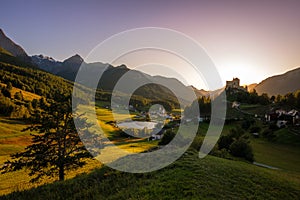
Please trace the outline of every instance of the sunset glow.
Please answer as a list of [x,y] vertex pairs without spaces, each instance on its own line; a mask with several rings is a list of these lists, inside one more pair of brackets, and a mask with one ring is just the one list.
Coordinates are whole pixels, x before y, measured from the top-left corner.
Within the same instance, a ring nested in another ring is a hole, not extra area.
[[[75,54],[79,54],[84,58],[97,45],[114,34],[130,29],[140,27],[161,27],[176,30],[194,39],[205,49],[216,65],[224,82],[233,77],[239,77],[242,84],[258,83],[269,76],[282,73],[300,65],[300,42],[299,38],[300,32],[300,1],[251,1],[243,2],[230,0],[221,2],[201,1],[173,2],[175,1],[151,2],[130,1],[122,2],[104,2],[92,1],[87,4],[83,1],[73,1],[72,3],[51,1],[52,2],[31,1],[21,2],[13,1],[1,2],[0,23],[2,28],[31,55],[41,53],[59,60],[63,60]],[[200,88],[206,88],[200,81],[191,75],[185,74],[188,83]],[[130,68],[137,67],[131,62],[125,63]],[[180,68],[181,64],[173,62],[173,68]],[[33,9],[35,12],[26,12]],[[152,75],[160,73],[155,71]]]

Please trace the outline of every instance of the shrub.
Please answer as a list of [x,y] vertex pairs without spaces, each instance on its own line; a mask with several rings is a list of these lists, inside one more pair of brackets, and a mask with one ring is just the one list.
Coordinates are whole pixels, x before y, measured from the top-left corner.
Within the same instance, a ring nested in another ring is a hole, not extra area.
[[279,129],[275,123],[272,123],[269,125],[269,129],[273,131],[275,131]]
[[239,139],[233,142],[230,146],[230,152],[233,156],[245,158],[247,160],[252,162],[254,160],[253,157],[253,152],[251,146],[250,146],[248,141],[242,138]]
[[198,135],[199,136],[196,136],[191,145],[191,148],[195,149],[195,150],[199,151],[203,142],[203,137]]
[[254,126],[250,128],[250,133],[259,133],[261,130],[262,129],[258,126]]
[[251,146],[249,144],[249,138],[244,132],[241,128],[234,128],[236,129],[231,129],[228,135],[225,135],[221,136],[218,142],[218,149],[211,154],[220,157],[228,157],[228,153],[229,153],[234,156],[239,157],[245,158],[246,160],[253,161],[253,154]]
[[250,127],[254,122],[253,118],[251,121],[251,119],[247,119],[243,121],[242,125],[241,125],[244,130],[248,130]]
[[161,140],[158,144],[161,145],[166,145],[170,142],[172,141],[176,134],[177,133],[175,133],[171,130],[167,130],[163,136]]
[[20,100],[24,100],[22,93],[23,92],[16,92],[14,95],[14,99]]
[[230,156],[229,152],[225,149],[224,148],[219,150],[214,148],[213,149],[210,153],[210,155],[216,156],[222,158],[230,158]]
[[223,135],[225,136],[221,136],[218,142],[218,146],[220,150],[223,149],[229,149],[229,148],[233,141],[233,139],[231,135]]
[[2,91],[1,91],[4,96],[8,98],[11,98],[11,94],[10,90],[6,89],[8,88],[3,88]]
[[236,139],[240,138],[241,136],[245,134],[245,132],[239,127],[240,128],[235,128],[230,130],[229,136]]
[[5,115],[6,116],[10,116],[11,112],[12,113],[16,106],[13,102],[10,102],[12,101],[8,98],[0,95],[0,113]]
[[272,140],[275,136],[274,131],[270,129],[267,129],[262,132],[263,137],[268,138],[266,139]]

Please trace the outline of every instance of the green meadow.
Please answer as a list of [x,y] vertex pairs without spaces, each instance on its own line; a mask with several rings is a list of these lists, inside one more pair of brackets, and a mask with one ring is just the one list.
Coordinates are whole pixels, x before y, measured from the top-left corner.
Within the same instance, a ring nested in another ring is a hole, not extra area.
[[[253,165],[253,164],[236,160],[230,160],[209,156],[203,159],[198,158],[198,153],[191,149],[181,158],[173,164],[159,171],[143,174],[133,174],[118,172],[101,165],[98,160],[87,160],[88,164],[77,170],[69,171],[65,182],[56,182],[56,179],[44,179],[40,182],[35,184],[29,183],[30,178],[25,170],[4,174],[0,178],[0,195],[11,194],[2,198],[7,199],[49,199],[79,199],[92,197],[96,199],[187,199],[199,198],[238,199],[273,199],[277,198],[294,199],[300,195],[300,161],[299,154],[300,150],[294,135],[286,129],[281,129],[276,132],[280,141],[269,141],[263,138],[255,138],[249,135],[254,154],[255,161],[278,168],[278,170],[269,169]],[[118,134],[120,130],[112,124],[113,118],[111,110],[98,105],[96,106],[97,122],[101,127],[106,137],[110,139],[112,143],[126,152],[125,154],[120,154],[108,145],[101,152],[109,156],[108,161],[113,162],[123,156],[146,151],[158,145],[158,141],[147,141],[147,139],[125,138]],[[24,122],[0,117],[0,162],[1,166],[10,154],[22,151],[30,142],[29,132],[20,131],[29,125]],[[242,124],[238,121],[224,125],[222,134],[228,134],[231,129]],[[204,136],[210,124],[201,122],[198,132]],[[126,120],[128,116],[123,113],[116,113],[118,119]],[[260,127],[265,128],[263,124],[257,123]]]
[[229,160],[208,156],[203,159],[198,159],[198,153],[194,151],[188,151],[181,158],[171,165],[163,169],[154,172],[141,174],[133,174],[120,172],[104,167],[95,170],[89,174],[81,175],[63,182],[58,182],[21,192],[15,192],[2,199],[104,199],[180,199],[297,199],[300,194],[299,182],[296,182],[276,171],[255,166],[242,162]]
[[[25,149],[26,146],[30,144],[31,140],[30,131],[21,131],[30,125],[22,121],[9,119],[4,117],[0,117],[0,166],[2,166],[5,161],[10,158],[11,154],[19,152]],[[119,129],[110,124],[106,123],[113,120],[111,110],[106,109],[97,107],[96,110],[99,124],[104,132],[108,138],[112,139],[113,143],[119,148],[126,151],[128,153],[126,155],[132,153],[139,153],[147,150],[153,147],[157,146],[158,141],[154,141],[148,142],[147,139],[129,139],[122,137],[116,136],[114,135]],[[41,185],[46,183],[50,183],[56,181],[56,179],[45,179],[38,183],[33,184],[28,182],[31,178],[27,175],[28,171],[24,170],[13,172],[0,175],[0,194],[6,194],[14,191],[27,189]],[[87,160],[88,164],[81,168],[77,170],[71,171],[67,173],[67,178],[72,178],[82,173],[87,173],[96,168],[101,167],[101,163],[95,159],[93,160]],[[102,150],[103,154],[110,154],[109,158],[111,162],[125,155],[122,154],[118,155],[118,152],[114,151],[109,145],[106,148]],[[125,114],[118,114],[118,117],[122,117],[126,118]]]

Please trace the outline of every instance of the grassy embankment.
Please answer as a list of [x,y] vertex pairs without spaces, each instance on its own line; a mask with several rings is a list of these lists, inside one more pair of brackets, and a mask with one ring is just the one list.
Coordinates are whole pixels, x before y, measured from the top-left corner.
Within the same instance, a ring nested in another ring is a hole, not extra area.
[[161,170],[149,173],[141,174],[133,174],[118,172],[105,167],[96,170],[89,174],[80,176],[64,182],[51,184],[34,189],[18,193],[13,193],[3,199],[208,199],[297,199],[300,194],[300,190],[299,183],[289,180],[276,171],[262,168],[238,161],[232,161],[215,157],[209,156],[203,159],[197,158],[197,152],[189,151],[181,158],[173,164]]

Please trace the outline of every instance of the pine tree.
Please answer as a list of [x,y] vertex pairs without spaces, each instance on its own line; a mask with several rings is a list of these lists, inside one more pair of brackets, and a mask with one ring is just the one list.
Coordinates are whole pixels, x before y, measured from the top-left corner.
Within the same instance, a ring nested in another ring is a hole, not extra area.
[[[86,150],[80,139],[79,134],[87,133],[89,137],[98,138],[95,141],[100,143],[99,137],[96,135],[88,131],[90,126],[85,119],[80,119],[80,116],[73,116],[72,112],[71,101],[69,97],[65,97],[59,102],[44,102],[43,111],[37,110],[36,111],[32,118],[34,125],[33,125],[26,129],[36,133],[31,133],[32,137],[32,144],[26,147],[24,152],[14,154],[11,156],[12,160],[6,161],[2,169],[2,173],[19,170],[23,168],[26,168],[30,170],[29,175],[35,177],[30,180],[34,182],[45,176],[53,177],[58,175],[60,181],[64,180],[66,171],[80,167],[86,164],[84,157],[85,158],[92,158],[91,154]],[[73,117],[78,117],[82,127],[76,129],[73,119]]]
[[7,88],[10,92],[13,88],[12,83],[10,81],[9,83],[8,81],[6,89]]

